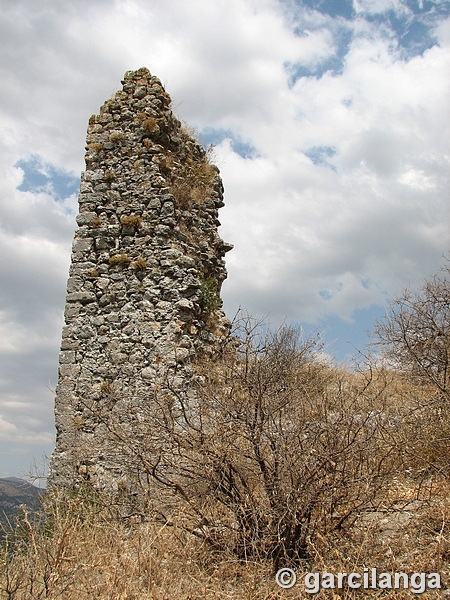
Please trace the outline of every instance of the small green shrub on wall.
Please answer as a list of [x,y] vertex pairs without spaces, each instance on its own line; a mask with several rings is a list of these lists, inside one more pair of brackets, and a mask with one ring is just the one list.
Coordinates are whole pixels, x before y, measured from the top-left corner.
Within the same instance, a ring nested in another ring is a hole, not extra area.
[[201,305],[203,310],[208,313],[211,313],[220,308],[221,304],[221,301],[219,293],[219,288],[217,280],[215,277],[207,277],[200,280],[201,285],[200,289],[201,295]]

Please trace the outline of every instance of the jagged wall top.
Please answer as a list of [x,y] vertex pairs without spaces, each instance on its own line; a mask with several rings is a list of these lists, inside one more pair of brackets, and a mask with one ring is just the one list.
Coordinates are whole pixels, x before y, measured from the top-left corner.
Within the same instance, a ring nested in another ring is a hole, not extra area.
[[207,153],[172,113],[169,96],[158,79],[143,68],[125,73],[123,88],[101,106],[100,114],[90,117],[86,148],[86,168],[80,184],[78,226],[74,240],[68,285],[56,401],[57,444],[50,464],[50,484],[71,483],[81,477],[115,483],[125,467],[106,434],[108,428],[99,411],[106,401],[109,416],[118,415],[131,430],[140,417],[129,407],[151,402],[151,395],[171,370],[175,386],[187,388],[192,374],[189,362],[203,353],[213,353],[218,338],[229,331],[229,323],[221,310],[220,289],[226,274],[223,256],[231,247],[218,236],[218,210],[223,204],[223,186],[216,167],[210,164]]

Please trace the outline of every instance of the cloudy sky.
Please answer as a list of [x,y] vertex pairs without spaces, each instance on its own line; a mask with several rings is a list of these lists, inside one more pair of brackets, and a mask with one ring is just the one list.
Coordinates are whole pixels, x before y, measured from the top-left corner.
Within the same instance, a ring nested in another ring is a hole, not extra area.
[[215,156],[224,181],[226,207],[221,210],[221,236],[236,247],[227,257],[229,277],[222,290],[227,314],[231,317],[239,306],[276,324],[282,320],[324,330],[329,353],[342,361],[363,345],[375,318],[383,314],[387,302],[405,286],[415,287],[438,269],[449,247],[449,169],[450,5],[448,0],[188,0],[0,0],[1,81],[0,110],[0,245],[1,249],[0,328],[0,476],[26,475],[33,460],[42,465],[42,454],[50,454],[54,443],[53,398],[71,243],[74,231],[79,177],[84,167],[84,144],[88,118],[120,87],[124,71],[145,66],[164,83],[179,117],[196,127],[203,144],[215,143]]

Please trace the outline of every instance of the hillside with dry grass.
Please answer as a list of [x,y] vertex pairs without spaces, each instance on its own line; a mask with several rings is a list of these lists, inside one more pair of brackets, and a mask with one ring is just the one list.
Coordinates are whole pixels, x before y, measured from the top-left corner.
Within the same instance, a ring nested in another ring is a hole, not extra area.
[[[23,509],[15,528],[9,531],[2,551],[0,585],[2,598],[24,600],[37,598],[96,599],[243,599],[300,598],[305,593],[303,578],[306,573],[359,573],[374,568],[385,573],[440,573],[442,590],[450,584],[450,472],[448,360],[449,344],[449,273],[446,269],[415,295],[408,293],[396,301],[377,328],[381,351],[351,372],[323,361],[319,339],[304,339],[301,331],[285,326],[274,332],[244,316],[235,323],[233,334],[223,343],[219,357],[194,365],[196,388],[185,394],[168,382],[152,409],[142,415],[138,436],[126,436],[119,415],[111,415],[99,405],[98,410],[129,471],[129,480],[113,494],[94,489],[89,481],[73,490],[56,490],[44,499],[42,515],[33,521]],[[411,589],[321,589],[316,598],[411,598]],[[273,574],[281,567],[295,568],[299,583],[291,589],[278,588]],[[442,598],[441,589],[425,591],[425,598]]]

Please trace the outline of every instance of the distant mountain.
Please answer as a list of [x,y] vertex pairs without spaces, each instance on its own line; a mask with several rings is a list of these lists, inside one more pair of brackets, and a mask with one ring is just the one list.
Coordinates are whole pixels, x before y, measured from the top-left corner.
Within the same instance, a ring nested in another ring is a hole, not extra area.
[[26,505],[30,513],[36,511],[39,506],[39,499],[45,491],[36,487],[24,480],[14,477],[0,478],[0,539],[1,537],[1,525],[7,526],[8,521],[12,523],[19,509],[22,504]]

